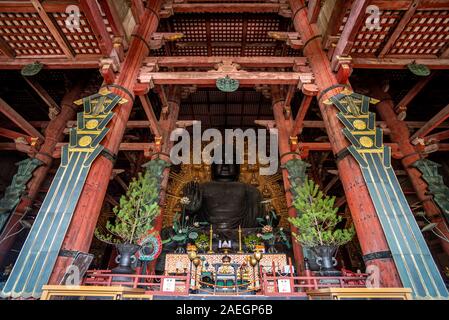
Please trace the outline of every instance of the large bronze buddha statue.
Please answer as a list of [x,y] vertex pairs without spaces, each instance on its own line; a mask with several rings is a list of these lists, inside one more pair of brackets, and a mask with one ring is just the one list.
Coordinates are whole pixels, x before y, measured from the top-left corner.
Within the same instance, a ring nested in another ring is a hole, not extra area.
[[262,204],[262,196],[258,189],[253,186],[238,181],[239,173],[239,166],[234,164],[212,164],[212,181],[200,184],[193,182],[188,183],[183,191],[185,197],[189,198],[190,202],[186,207],[188,214],[197,216],[199,221],[206,221],[213,225],[214,230],[227,230],[236,229],[240,226],[243,228],[256,228],[261,226],[256,218],[265,216],[264,208]]

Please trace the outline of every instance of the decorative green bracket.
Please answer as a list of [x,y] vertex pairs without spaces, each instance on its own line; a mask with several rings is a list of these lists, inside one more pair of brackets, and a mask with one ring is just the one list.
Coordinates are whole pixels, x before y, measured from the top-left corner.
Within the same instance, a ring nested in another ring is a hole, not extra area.
[[343,133],[352,144],[348,149],[351,155],[356,159],[360,166],[367,186],[385,235],[403,285],[412,289],[416,298],[425,299],[447,299],[449,295],[444,282],[432,257],[400,186],[391,164],[391,151],[389,147],[384,146],[382,130],[375,127],[375,114],[368,111],[370,103],[377,104],[377,100],[345,90],[327,100],[324,104],[333,105],[339,109],[338,118],[344,125]]
[[1,294],[7,297],[40,298],[42,291],[42,286],[47,284],[58,255],[88,174],[92,163],[100,154],[104,148],[100,143],[109,131],[106,127],[115,114],[111,111],[120,103],[125,103],[126,100],[115,94],[106,91],[102,92],[75,102],[84,106],[84,112],[78,113],[77,128],[71,128],[69,144],[62,147],[61,164],[56,174],[33,225]]
[[447,223],[449,224],[449,189],[444,183],[443,177],[439,174],[439,169],[441,165],[437,163],[427,159],[422,159],[417,161],[412,165],[422,172],[422,178],[427,182],[428,186],[428,192],[432,195],[435,202],[440,208]]
[[24,160],[17,163],[18,168],[17,172],[14,176],[10,185],[8,186],[2,199],[0,199],[0,233],[1,233],[5,225],[13,211],[14,211],[19,203],[22,196],[26,191],[27,187],[27,184],[32,177],[34,170],[39,166],[44,163],[38,159],[34,158],[29,158]]
[[299,159],[292,159],[288,161],[281,167],[286,169],[288,173],[288,177],[291,186],[290,190],[295,196],[295,189],[299,186],[303,185],[307,176],[306,173],[307,168],[311,165],[306,162]]

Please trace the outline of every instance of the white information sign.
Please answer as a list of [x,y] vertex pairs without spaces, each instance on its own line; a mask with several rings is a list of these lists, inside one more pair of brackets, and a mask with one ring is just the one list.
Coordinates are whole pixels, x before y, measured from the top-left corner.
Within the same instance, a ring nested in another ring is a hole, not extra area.
[[278,287],[279,293],[291,293],[291,283],[289,279],[278,279]]
[[165,292],[175,292],[176,283],[176,279],[172,278],[164,278],[163,282],[163,286],[162,291]]

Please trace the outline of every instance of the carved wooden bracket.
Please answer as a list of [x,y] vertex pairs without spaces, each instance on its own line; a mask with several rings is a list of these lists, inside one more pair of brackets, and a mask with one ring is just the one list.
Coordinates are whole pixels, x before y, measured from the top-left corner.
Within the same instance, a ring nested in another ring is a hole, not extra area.
[[268,36],[276,40],[286,42],[287,45],[293,49],[300,50],[304,45],[300,37],[299,33],[293,32],[283,32],[271,31],[273,32],[268,32]]
[[153,33],[153,34],[149,42],[149,45],[151,49],[156,50],[161,48],[167,43],[165,42],[170,42],[175,41],[181,39],[184,35],[181,33]]
[[349,78],[351,75],[353,70],[352,63],[352,57],[348,56],[337,56],[337,74],[336,76],[338,83],[342,84],[346,84],[348,82]]

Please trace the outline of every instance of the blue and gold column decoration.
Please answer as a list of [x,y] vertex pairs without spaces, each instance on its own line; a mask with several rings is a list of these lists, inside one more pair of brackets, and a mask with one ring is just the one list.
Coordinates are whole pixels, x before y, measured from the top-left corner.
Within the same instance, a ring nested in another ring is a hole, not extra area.
[[415,298],[422,299],[447,299],[449,295],[443,280],[408,204],[391,164],[391,149],[383,144],[383,136],[382,129],[375,127],[375,114],[369,111],[370,104],[376,104],[380,101],[346,90],[324,102],[328,105],[334,105],[340,112],[336,115],[344,125],[343,134],[353,144],[346,149],[356,160],[360,166],[392,255],[403,285],[413,290]]
[[92,163],[105,148],[100,144],[110,129],[106,127],[115,114],[111,111],[119,104],[125,103],[126,100],[115,94],[105,91],[99,93],[79,100],[74,103],[83,106],[85,111],[77,114],[77,127],[70,130],[69,144],[62,147],[61,163],[37,216],[10,275],[2,291],[2,296],[17,298],[40,298],[42,291],[42,286],[48,283],[50,277],[81,193]]

